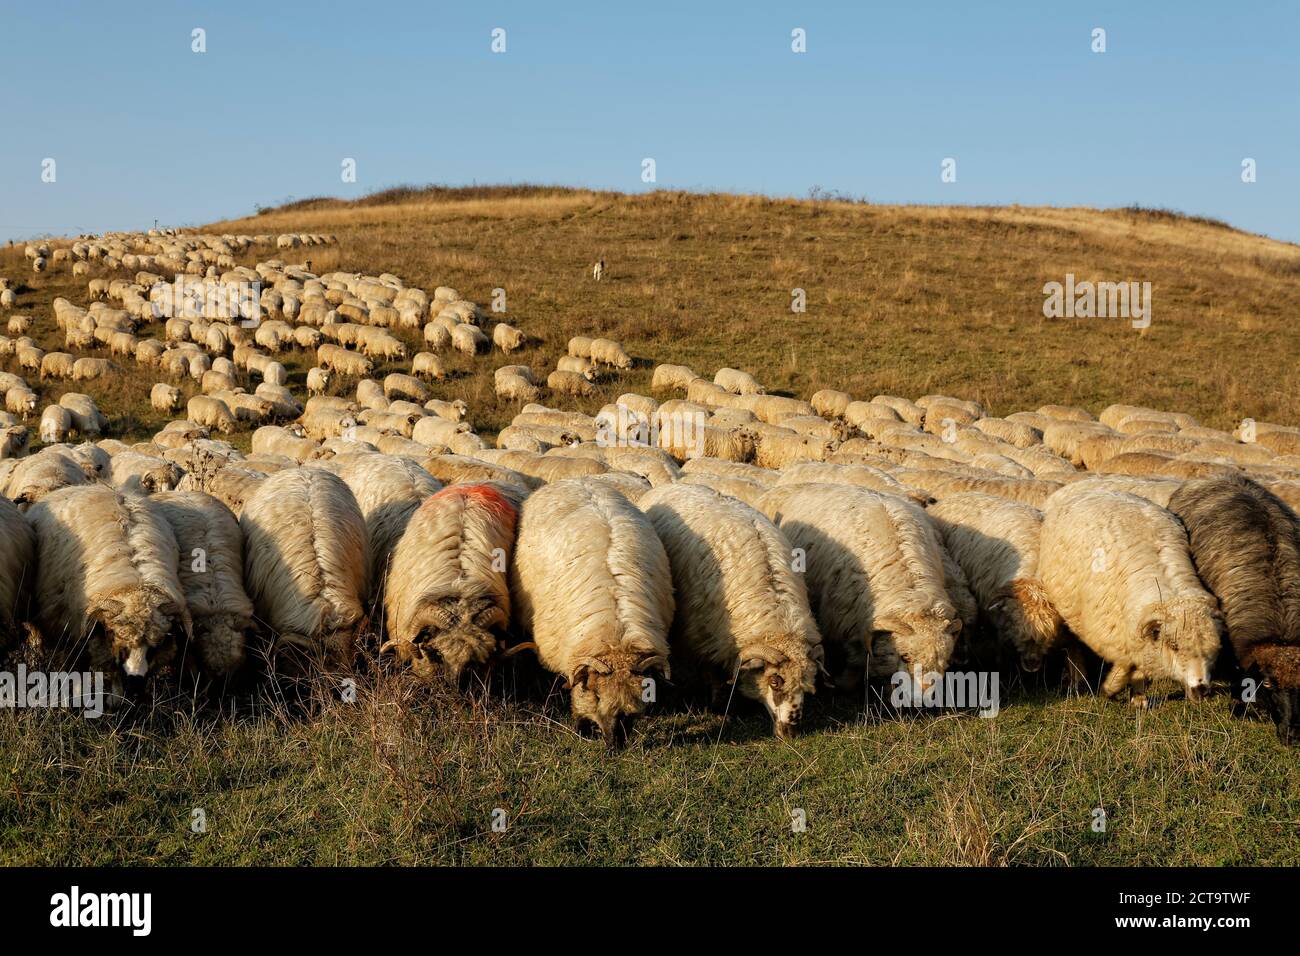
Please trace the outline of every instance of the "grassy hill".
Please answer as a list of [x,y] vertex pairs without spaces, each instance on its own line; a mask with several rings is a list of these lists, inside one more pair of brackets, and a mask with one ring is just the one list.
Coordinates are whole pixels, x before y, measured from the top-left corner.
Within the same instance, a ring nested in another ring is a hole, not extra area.
[[[1276,743],[1270,722],[1232,720],[1222,694],[1202,705],[1167,699],[1145,714],[1091,697],[1067,698],[1046,685],[1005,688],[999,717],[864,718],[860,700],[820,695],[795,741],[775,741],[766,718],[746,711],[726,719],[665,700],[628,750],[611,754],[570,732],[562,689],[524,667],[493,675],[490,687],[461,697],[366,672],[355,702],[331,701],[309,720],[271,708],[225,714],[170,700],[147,715],[87,721],[66,714],[0,712],[0,861],[11,863],[758,863],[1300,864],[1300,761]],[[943,392],[980,400],[996,415],[1057,401],[1099,408],[1116,400],[1192,412],[1208,425],[1227,428],[1245,416],[1300,425],[1300,248],[1162,211],[906,207],[665,192],[636,196],[541,188],[395,190],[356,202],[311,199],[203,231],[332,231],[339,247],[290,252],[286,260],[312,259],[314,270],[390,271],[429,290],[442,283],[485,305],[504,288],[508,320],[535,338],[515,361],[551,368],[573,333],[619,338],[642,363],[581,405],[588,412],[623,392],[648,390],[650,362],[686,363],[705,375],[724,364],[751,370],[773,390],[804,396],[830,386],[860,395]],[[1141,337],[1121,319],[1044,319],[1042,285],[1065,277],[1153,283],[1153,324]],[[17,311],[36,316],[35,338],[62,349],[49,304],[57,294],[85,304],[85,282],[62,269],[33,278],[19,248],[0,250],[0,274],[22,279]],[[152,374],[129,365],[114,381],[89,385],[118,434],[144,438],[162,423],[147,407]],[[452,359],[455,374],[436,394],[467,399],[480,432],[495,432],[514,412],[491,394],[497,355]],[[590,264],[603,254],[610,278],[593,283]],[[793,288],[807,291],[807,313],[790,312]],[[298,388],[310,358],[287,362]],[[192,833],[193,810],[204,810],[206,832]],[[805,813],[806,832],[791,830],[795,810]],[[1098,807],[1105,812],[1105,833],[1093,829]],[[43,402],[62,390],[42,384]]]

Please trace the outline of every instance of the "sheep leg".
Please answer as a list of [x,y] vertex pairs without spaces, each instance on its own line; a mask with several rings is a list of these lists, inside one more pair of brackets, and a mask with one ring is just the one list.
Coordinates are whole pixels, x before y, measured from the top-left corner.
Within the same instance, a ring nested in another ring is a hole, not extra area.
[[1113,699],[1119,695],[1129,684],[1129,676],[1132,670],[1131,666],[1117,663],[1112,666],[1101,686],[1102,694],[1108,698]]
[[1145,692],[1146,678],[1139,670],[1133,670],[1130,679],[1130,706],[1136,709],[1146,709],[1149,705]]
[[1076,696],[1082,693],[1087,681],[1086,674],[1086,661],[1080,644],[1076,641],[1071,641],[1065,646],[1066,660],[1066,669],[1067,695]]

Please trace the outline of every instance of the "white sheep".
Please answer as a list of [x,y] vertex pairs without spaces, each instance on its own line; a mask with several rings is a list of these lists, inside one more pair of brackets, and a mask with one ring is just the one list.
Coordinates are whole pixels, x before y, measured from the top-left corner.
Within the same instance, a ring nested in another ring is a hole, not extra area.
[[[368,559],[365,521],[353,495],[344,480],[318,467],[280,471],[264,480],[248,500],[239,518],[245,539],[245,586],[259,617],[273,632],[277,663],[286,652],[297,652],[309,660],[322,659],[327,666],[350,668],[357,630],[362,620]],[[289,671],[300,669],[299,661],[286,660]]]
[[942,546],[938,532],[920,507],[902,498],[849,485],[811,484],[778,486],[762,497],[759,508],[777,523],[806,564],[806,583],[829,654],[835,650],[836,685],[853,686],[865,674],[873,679],[893,680],[905,674],[913,690],[924,690],[947,670],[962,623],[945,585]]
[[1130,686],[1133,705],[1146,707],[1146,680],[1165,677],[1184,683],[1189,697],[1198,697],[1208,689],[1211,670],[1219,648],[1222,624],[1215,598],[1201,585],[1191,559],[1186,532],[1176,516],[1142,497],[1098,488],[1081,482],[1052,495],[1044,510],[1039,569],[1050,599],[1072,631],[1112,666],[1100,689],[1111,698]]
[[1000,638],[1006,639],[1018,654],[1021,665],[1029,672],[1038,671],[1045,655],[1065,642],[1065,633],[1060,616],[1049,599],[1038,572],[1042,513],[1030,506],[982,493],[952,495],[930,506],[927,513],[940,529],[946,549],[963,571],[983,613],[987,616]]
[[733,682],[743,696],[762,703],[774,721],[777,737],[788,738],[799,722],[805,694],[813,693],[822,653],[821,639],[811,612],[803,577],[792,570],[790,543],[769,519],[744,503],[699,485],[667,484],[644,494],[637,503],[654,526],[668,555],[677,607],[669,637],[674,659],[690,659],[712,677],[716,699],[722,686]]
[[191,618],[193,637],[204,672],[214,678],[227,677],[239,669],[245,658],[247,638],[253,624],[253,605],[244,588],[243,534],[235,514],[217,498],[203,491],[166,491],[152,498],[172,529],[179,549],[179,580]]
[[579,726],[595,726],[610,746],[629,734],[632,721],[645,710],[645,681],[655,669],[669,677],[668,632],[674,609],[669,564],[664,548],[648,518],[614,489],[600,482],[562,481],[536,490],[523,505],[510,577],[511,593],[522,630],[532,635],[542,665],[566,678],[572,691],[572,711]]
[[146,497],[119,493],[102,483],[53,491],[29,509],[27,517],[36,531],[39,559],[34,600],[42,642],[55,670],[91,670],[110,673],[113,693],[121,696],[130,684],[137,684],[174,655],[176,644],[191,638],[191,620],[177,574],[179,559],[175,537],[158,506]]
[[500,637],[509,621],[511,607],[507,573],[513,548],[521,493],[511,492],[511,486],[488,483],[458,484],[431,495],[415,510],[393,552],[386,596],[386,615],[389,638],[382,650],[393,650],[421,678],[428,680],[440,674],[455,683],[467,666],[485,664],[497,648]]

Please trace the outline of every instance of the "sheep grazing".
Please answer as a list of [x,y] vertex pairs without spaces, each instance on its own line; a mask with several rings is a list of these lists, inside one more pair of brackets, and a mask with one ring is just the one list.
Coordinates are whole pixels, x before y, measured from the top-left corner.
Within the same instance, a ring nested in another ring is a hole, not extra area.
[[556,370],[549,374],[547,380],[547,386],[552,392],[582,397],[587,397],[595,394],[595,386],[579,372]]
[[1257,687],[1256,701],[1264,705],[1276,724],[1278,739],[1287,744],[1300,744],[1300,524],[1294,511],[1257,483],[1243,477],[1190,480],[1171,497],[1168,508],[1181,519],[1188,532],[1192,558],[1200,578],[1219,600],[1225,621],[1234,700],[1242,701],[1246,679]]
[[924,691],[947,670],[962,623],[945,586],[943,550],[938,531],[922,509],[901,498],[849,485],[809,484],[780,486],[769,491],[760,501],[760,510],[773,520],[806,561],[806,579],[837,685],[855,686],[864,675],[877,680],[896,680],[902,674],[913,690]]
[[714,384],[733,394],[740,395],[757,395],[764,394],[765,390],[751,374],[732,368],[720,368],[715,375]]
[[412,359],[412,375],[420,376],[439,381],[445,380],[447,374],[445,366],[440,357],[430,352],[419,352]]
[[999,635],[1012,645],[1024,670],[1034,672],[1041,668],[1044,656],[1063,642],[1065,636],[1062,619],[1048,599],[1038,573],[1042,513],[1030,506],[989,495],[970,493],[951,496],[930,506],[927,512],[942,534],[945,547],[962,570],[981,609]]
[[384,395],[389,401],[406,400],[422,404],[430,399],[428,388],[416,376],[393,373],[385,377],[382,388]]
[[590,350],[586,357],[590,358],[595,364],[606,364],[622,370],[630,370],[633,366],[633,360],[618,342],[603,338],[596,338],[591,341]]
[[451,344],[454,349],[465,354],[473,356],[481,351],[486,351],[490,349],[490,343],[486,335],[476,326],[466,323],[460,323],[453,329],[451,336]]
[[[689,388],[691,382],[700,378],[694,371],[685,366],[662,364],[655,367],[652,377],[652,390],[657,392],[671,390],[684,391]],[[571,349],[570,354],[574,354]]]
[[21,458],[10,473],[5,494],[13,503],[24,509],[54,492],[67,487],[85,484],[90,480],[85,468],[73,457],[51,447],[29,457]]
[[509,586],[522,630],[531,634],[543,666],[565,677],[572,692],[572,711],[579,728],[596,727],[611,747],[628,737],[635,718],[644,712],[648,675],[657,670],[669,677],[668,633],[674,609],[668,558],[651,522],[633,505],[606,483],[561,480],[535,491],[522,506]]
[[84,437],[97,437],[108,425],[108,421],[100,412],[94,400],[86,394],[67,392],[59,398],[59,405],[67,410],[72,420],[73,428]]
[[118,493],[106,485],[97,484],[54,491],[29,509],[27,517],[35,530],[39,556],[35,604],[42,645],[51,654],[54,670],[93,670],[109,673],[114,695],[139,690],[150,673],[171,660],[177,644],[191,639],[191,621],[177,571],[179,561],[177,541],[160,508],[147,497]]
[[88,381],[102,377],[116,371],[118,367],[107,359],[82,357],[75,360],[73,367],[72,381]]
[[540,396],[540,389],[532,379],[531,369],[526,366],[506,366],[496,370],[494,377],[495,394],[500,398],[512,401],[535,402]]
[[178,491],[161,492],[152,498],[173,531],[179,548],[179,580],[191,618],[193,637],[200,665],[207,675],[214,678],[228,677],[238,670],[244,661],[247,638],[253,624],[253,605],[244,588],[243,536],[236,516],[218,499],[201,491]]
[[493,328],[492,338],[493,344],[503,352],[508,353],[522,348],[526,341],[526,336],[522,331],[505,323],[497,323]]
[[1146,680],[1165,677],[1183,682],[1191,699],[1207,692],[1211,670],[1219,648],[1222,621],[1214,598],[1200,583],[1190,555],[1187,534],[1175,515],[1138,496],[1081,485],[1064,488],[1046,502],[1038,567],[1049,598],[1073,633],[1112,666],[1100,690],[1112,699],[1131,686],[1131,702],[1138,707],[1146,707]]
[[381,592],[392,550],[402,538],[410,516],[422,502],[441,488],[441,483],[410,458],[371,453],[350,455],[333,460],[333,471],[349,485],[365,521],[369,546],[368,578],[372,594],[377,596]]
[[431,680],[440,675],[455,683],[468,667],[485,664],[493,654],[510,617],[511,607],[507,573],[514,544],[520,494],[510,492],[510,486],[487,483],[457,484],[431,495],[415,510],[393,552],[385,605],[389,638],[381,650],[392,650],[420,679]]
[[0,540],[4,540],[4,547],[0,549],[0,655],[22,640],[22,624],[28,619],[30,594],[34,583],[35,553],[36,538],[33,528],[12,502],[0,497]]
[[237,427],[237,420],[227,403],[218,398],[205,395],[196,395],[187,401],[186,410],[188,419],[208,428],[214,428],[223,435],[234,432]]
[[[274,633],[273,651],[278,663],[289,650],[334,667],[350,668],[356,634],[362,621],[368,559],[366,523],[351,491],[342,479],[320,468],[300,468],[278,472],[264,480],[243,507],[239,522],[245,538],[245,586],[259,617]],[[301,668],[299,661],[285,661],[290,671]]]
[[120,491],[147,494],[169,491],[177,486],[183,476],[181,469],[175,464],[160,457],[129,451],[113,454],[108,460],[108,482]]
[[677,607],[669,636],[674,660],[687,659],[709,673],[715,689],[715,702],[723,685],[734,681],[741,694],[764,705],[773,720],[777,737],[790,738],[799,722],[805,694],[813,693],[823,650],[802,577],[791,569],[789,542],[770,520],[746,504],[700,485],[666,484],[643,494],[637,504],[651,521],[668,555]]

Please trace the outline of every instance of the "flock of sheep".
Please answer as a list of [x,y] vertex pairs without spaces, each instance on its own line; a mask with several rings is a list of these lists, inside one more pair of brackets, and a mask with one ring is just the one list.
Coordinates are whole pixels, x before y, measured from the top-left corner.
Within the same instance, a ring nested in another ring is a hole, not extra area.
[[[618,341],[578,336],[545,378],[524,364],[496,368],[496,394],[522,407],[489,448],[464,401],[434,399],[428,382],[448,378],[440,353],[512,353],[528,338],[445,286],[430,295],[390,274],[311,273],[310,262],[237,265],[242,254],[332,242],[319,236],[210,236],[151,231],[28,248],[35,272],[68,262],[76,275],[127,270],[135,276],[90,279],[86,307],[56,298],[52,312],[68,351],[42,352],[30,335],[32,319],[14,314],[0,352],[45,383],[112,377],[120,358],[158,371],[150,402],[177,417],[143,444],[103,437],[109,423],[88,394],[69,392],[45,407],[20,373],[5,372],[0,515],[0,651],[19,642],[25,624],[54,668],[104,670],[118,694],[131,694],[157,673],[193,669],[220,685],[264,646],[274,661],[333,670],[352,668],[369,622],[382,621],[381,650],[425,680],[450,680],[523,651],[567,682],[576,721],[612,743],[626,738],[656,675],[761,703],[782,738],[794,732],[809,693],[901,679],[923,692],[950,670],[996,659],[1031,672],[1059,659],[1076,687],[1089,670],[1084,647],[1110,665],[1100,690],[1145,707],[1148,681],[1171,680],[1199,699],[1217,674],[1228,679],[1238,710],[1256,704],[1273,716],[1283,741],[1300,740],[1300,429],[1246,420],[1234,434],[1203,427],[1188,415],[1114,404],[1100,413],[1059,405],[992,418],[975,401],[818,391],[807,400],[770,394],[747,372],[721,368],[710,381],[683,366],[657,365],[649,395],[627,393],[590,415],[541,405],[547,394],[582,397],[636,363]],[[316,353],[303,395],[292,392],[283,358],[290,350]],[[256,284],[260,323],[244,322],[229,292]],[[163,297],[181,294],[195,308],[167,319]],[[253,428],[247,455],[219,436]],[[409,357],[401,331],[420,334],[425,349]],[[165,273],[193,277],[184,291],[165,287]],[[370,379],[377,366],[409,362],[409,369]],[[15,307],[13,283],[1,280],[6,309]]]

